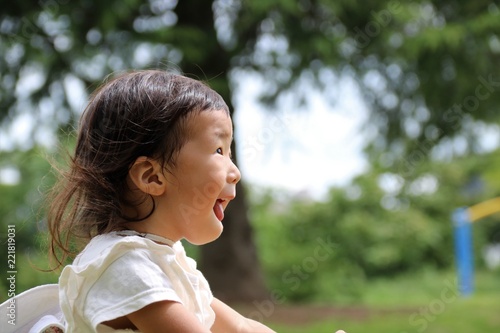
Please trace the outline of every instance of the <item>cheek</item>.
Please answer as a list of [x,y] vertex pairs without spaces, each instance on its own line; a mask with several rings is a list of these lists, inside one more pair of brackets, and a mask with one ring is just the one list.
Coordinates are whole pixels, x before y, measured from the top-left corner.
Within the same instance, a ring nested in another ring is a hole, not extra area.
[[221,192],[222,188],[220,184],[213,179],[205,177],[199,177],[197,178],[191,178],[183,182],[180,188],[180,192],[182,193],[182,201],[191,203],[196,209],[205,209],[212,208],[215,201]]
[[212,183],[217,184],[220,186],[224,186],[227,176],[227,167],[224,165],[216,165],[218,166],[212,168],[208,173],[207,179],[208,177]]
[[181,177],[178,178],[179,190],[183,192],[186,196],[190,195],[196,197],[198,202],[202,199],[209,200],[210,202],[215,198],[217,198],[225,185],[226,175],[223,169],[223,167],[215,163],[203,163],[201,162],[197,164],[191,163],[189,164],[179,165],[179,169]]
[[192,170],[195,171],[193,180],[196,184],[196,187],[206,195],[209,196],[218,194],[225,183],[225,174],[220,169],[212,167],[201,168],[197,168],[197,170]]
[[219,194],[221,191],[221,185],[212,180],[205,183],[202,190],[203,195],[207,197],[208,198],[216,198]]

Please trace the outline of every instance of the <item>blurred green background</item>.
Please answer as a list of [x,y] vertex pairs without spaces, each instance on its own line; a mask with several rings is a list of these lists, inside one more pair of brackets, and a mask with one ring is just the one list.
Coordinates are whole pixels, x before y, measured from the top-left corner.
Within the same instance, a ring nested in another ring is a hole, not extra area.
[[[225,287],[238,291],[232,302],[244,315],[264,321],[280,332],[331,332],[339,328],[350,332],[497,332],[500,327],[500,267],[485,259],[485,251],[500,243],[500,219],[497,213],[474,224],[475,292],[465,299],[458,294],[454,263],[451,212],[458,207],[469,206],[500,195],[500,9],[494,1],[342,1],[312,0],[124,1],[37,1],[6,2],[0,10],[0,222],[2,270],[0,301],[7,300],[7,225],[16,225],[16,293],[40,284],[57,282],[57,274],[40,271],[47,268],[43,196],[56,179],[50,163],[72,147],[74,130],[86,96],[110,73],[136,68],[160,68],[179,71],[204,80],[221,93],[232,109],[235,93],[245,94],[240,82],[249,75],[256,75],[266,82],[257,104],[280,118],[281,96],[292,93],[295,112],[307,110],[311,88],[334,106],[340,97],[331,86],[347,78],[355,81],[369,112],[360,136],[364,137],[367,170],[342,186],[334,187],[321,199],[243,181],[245,190],[228,219],[228,238],[221,239],[219,248],[187,248],[207,270],[216,294],[223,291],[217,284],[219,277]],[[237,255],[240,247],[256,248],[258,257],[250,263],[257,277],[234,272],[242,280],[249,279],[264,297],[250,296],[223,270],[211,264],[211,258],[226,257],[232,268],[241,265]],[[244,163],[245,152],[236,141],[237,161]],[[248,244],[231,241],[249,233]]]

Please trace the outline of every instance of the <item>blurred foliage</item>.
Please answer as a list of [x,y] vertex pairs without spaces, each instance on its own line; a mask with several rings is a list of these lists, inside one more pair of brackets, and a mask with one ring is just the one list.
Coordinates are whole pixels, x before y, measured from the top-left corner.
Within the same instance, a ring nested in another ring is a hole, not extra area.
[[[273,191],[262,191],[253,195],[253,220],[257,225],[260,232],[257,239],[270,289],[288,300],[301,301],[320,300],[340,303],[358,301],[365,291],[366,281],[380,277],[393,278],[398,275],[432,270],[448,270],[454,268],[453,229],[450,216],[453,210],[462,206],[469,206],[500,195],[500,183],[487,180],[500,170],[498,155],[500,150],[480,157],[463,158],[452,162],[428,163],[420,166],[422,170],[421,177],[409,182],[396,175],[392,187],[386,186],[388,175],[373,171],[358,177],[346,188],[332,188],[327,198],[321,202],[309,201],[302,198],[293,200]],[[487,243],[500,243],[500,216],[497,214],[474,224],[474,242],[476,265],[484,269],[482,250]],[[472,193],[467,187],[469,180],[479,181],[482,186]]]
[[[16,225],[17,232],[16,236],[18,242],[25,244],[29,247],[32,242],[33,235],[37,232],[38,221],[43,218],[42,203],[44,193],[54,181],[53,175],[50,171],[51,166],[49,164],[46,150],[40,147],[35,147],[26,151],[0,151],[0,171],[5,175],[1,178],[9,178],[10,183],[7,181],[0,183],[0,197],[2,198],[0,206],[0,217],[2,226],[9,224]],[[2,230],[0,234],[5,235],[5,230]]]
[[[0,187],[0,239],[4,240],[0,243],[0,258],[6,261],[2,263],[2,267],[7,267],[7,225],[15,225],[16,262],[17,280],[17,290],[21,291],[39,284],[58,281],[56,276],[40,271],[48,268],[47,254],[44,250],[44,207],[43,200],[45,193],[54,181],[54,176],[50,171],[51,167],[48,161],[52,159],[46,149],[37,146],[26,151],[0,151],[0,170],[2,180]],[[6,290],[7,284],[6,276],[8,269],[3,269],[1,274],[0,290]],[[7,294],[2,292],[2,298]]]

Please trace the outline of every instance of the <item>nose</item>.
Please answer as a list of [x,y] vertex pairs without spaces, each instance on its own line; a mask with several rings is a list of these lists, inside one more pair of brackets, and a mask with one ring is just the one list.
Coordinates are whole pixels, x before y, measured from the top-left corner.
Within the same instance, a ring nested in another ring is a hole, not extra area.
[[231,160],[231,165],[228,174],[227,182],[231,184],[236,184],[240,181],[241,177],[241,175],[240,171],[236,165]]

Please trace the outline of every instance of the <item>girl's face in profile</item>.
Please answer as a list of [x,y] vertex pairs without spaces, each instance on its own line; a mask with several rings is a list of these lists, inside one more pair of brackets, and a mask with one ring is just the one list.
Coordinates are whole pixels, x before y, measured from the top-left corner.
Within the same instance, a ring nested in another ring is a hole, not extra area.
[[[236,184],[241,178],[240,171],[232,161],[230,148],[233,136],[231,117],[223,110],[201,111],[187,120],[188,139],[177,155],[175,166],[171,167],[169,172],[165,173],[167,180],[167,188],[163,200],[168,201],[167,207],[173,207],[176,216],[175,220],[178,236],[185,239],[194,244],[203,244],[213,241],[219,237],[223,229],[222,221],[224,217],[224,210],[236,194]],[[166,224],[174,221],[165,221]]]

